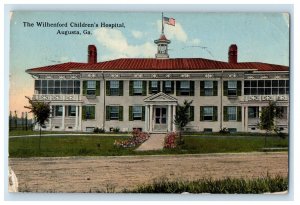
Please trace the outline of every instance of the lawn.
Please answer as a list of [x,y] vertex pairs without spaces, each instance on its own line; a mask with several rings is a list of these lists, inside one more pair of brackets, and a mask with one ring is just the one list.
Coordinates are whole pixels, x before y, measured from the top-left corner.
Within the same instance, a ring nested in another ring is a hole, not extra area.
[[[92,135],[76,136],[57,136],[53,137],[47,136],[42,136],[40,152],[39,149],[39,137],[32,137],[10,138],[9,141],[9,157],[33,157],[37,156],[48,157],[79,156],[108,156],[131,155],[163,154],[187,154],[210,153],[226,153],[247,152],[260,151],[264,146],[264,135],[252,136],[220,136],[210,135],[206,136],[188,135],[184,136],[185,143],[179,147],[174,149],[165,149],[161,151],[154,151],[138,152],[134,151],[134,148],[118,148],[113,145],[115,140],[124,140],[129,138],[128,134],[118,134],[118,136],[111,134],[103,134],[96,136]],[[267,147],[274,147],[279,148],[288,147],[288,138],[284,139],[274,136],[269,136],[267,140]]]

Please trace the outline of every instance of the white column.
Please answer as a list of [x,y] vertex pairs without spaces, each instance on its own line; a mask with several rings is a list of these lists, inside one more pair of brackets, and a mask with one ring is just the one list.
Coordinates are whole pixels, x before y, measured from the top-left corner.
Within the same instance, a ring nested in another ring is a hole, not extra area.
[[243,131],[247,132],[248,130],[248,106],[245,106],[245,130]]
[[76,115],[75,120],[75,130],[78,130],[78,107],[76,104],[76,112],[75,117]]
[[148,115],[149,115],[148,112],[148,105],[145,105],[145,126],[144,131],[147,132],[148,130],[149,119],[147,118],[149,118]]
[[78,124],[78,130],[81,131],[82,131],[81,125],[82,119],[82,107],[80,104],[79,109],[79,114],[78,119],[79,117],[79,124],[78,122],[79,126]]
[[63,105],[62,108],[62,130],[65,130],[65,122],[64,124],[65,120],[65,105]]
[[171,112],[171,105],[168,105],[168,131],[169,133],[172,129],[172,125]]
[[176,113],[176,105],[173,105],[173,111],[172,115],[173,113],[172,123],[173,127],[172,131],[175,132],[176,130],[176,126],[174,122],[175,117]]
[[149,131],[152,132],[153,128],[153,105],[150,105],[150,109],[149,118],[150,126]]
[[51,104],[50,107],[50,111],[49,124],[49,130],[52,130],[52,119],[53,113],[52,115],[53,110],[53,106]]

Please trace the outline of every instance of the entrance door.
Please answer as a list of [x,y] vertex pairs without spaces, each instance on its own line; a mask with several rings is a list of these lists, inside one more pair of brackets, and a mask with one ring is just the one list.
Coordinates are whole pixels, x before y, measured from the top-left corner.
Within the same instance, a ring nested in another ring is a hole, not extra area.
[[154,129],[158,131],[163,131],[167,129],[167,111],[166,107],[156,107],[155,110],[155,125]]

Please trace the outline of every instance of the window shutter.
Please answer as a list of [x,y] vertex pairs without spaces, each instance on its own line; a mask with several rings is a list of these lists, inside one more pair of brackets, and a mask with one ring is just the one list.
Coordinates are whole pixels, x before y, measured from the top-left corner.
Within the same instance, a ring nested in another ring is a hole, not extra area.
[[129,96],[133,96],[133,81],[129,81]]
[[95,106],[90,106],[90,110],[91,114],[90,115],[90,119],[95,119]]
[[218,81],[213,81],[213,96],[218,96]]
[[161,91],[160,86],[160,81],[158,81],[157,84],[158,88],[158,92],[160,92]]
[[87,92],[87,81],[83,81],[83,96],[86,96]]
[[237,109],[237,121],[239,121],[239,123],[242,119],[242,111],[241,106],[238,106]]
[[86,106],[82,106],[82,120],[86,120]]
[[106,106],[106,121],[110,121],[110,106]]
[[148,88],[148,93],[151,94],[152,94],[152,88],[151,90],[152,86],[152,81],[149,81]]
[[171,81],[171,94],[174,94],[174,81]]
[[217,106],[213,106],[213,121],[218,121],[218,111]]
[[190,81],[190,96],[194,96],[195,84],[195,82],[194,81]]
[[241,96],[241,81],[237,81],[237,96]]
[[110,96],[110,81],[106,81],[106,95],[109,96]]
[[224,96],[228,96],[228,81],[223,81],[223,94]]
[[194,121],[194,106],[190,106],[190,110],[189,108],[190,114],[190,121]]
[[133,106],[129,106],[129,113],[128,117],[129,121],[133,121]]
[[142,106],[142,121],[145,121],[145,106]]
[[142,95],[145,96],[147,95],[147,81],[142,81],[143,84],[142,85],[143,89],[142,87]]
[[205,96],[204,87],[204,81],[200,81],[200,96]]
[[119,96],[123,96],[123,81],[119,81]]
[[123,121],[123,106],[119,106],[119,121]]
[[202,106],[200,106],[200,121],[204,121],[204,107]]
[[96,81],[96,96],[99,96],[100,94],[100,81]]
[[179,96],[180,94],[180,81],[176,81],[176,96]]
[[222,108],[224,108],[223,111],[223,117],[224,121],[228,121],[228,115],[227,108],[229,107],[225,106]]

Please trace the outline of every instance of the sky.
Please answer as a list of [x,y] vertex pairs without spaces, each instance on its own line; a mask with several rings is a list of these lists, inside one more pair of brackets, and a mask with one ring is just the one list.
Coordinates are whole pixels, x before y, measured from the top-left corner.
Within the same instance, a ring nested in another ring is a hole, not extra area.
[[[142,12],[138,13],[124,12],[115,13],[95,12],[37,12],[19,11],[10,14],[10,110],[20,112],[28,111],[23,106],[28,104],[25,96],[32,96],[34,91],[33,86],[34,79],[24,71],[31,68],[69,62],[87,62],[87,46],[93,44],[97,47],[98,57],[98,62],[121,58],[154,58],[156,51],[156,46],[153,41],[158,38],[161,32],[161,13]],[[285,13],[181,13],[165,12],[163,16],[175,18],[176,26],[165,25],[165,36],[170,39],[169,52],[170,58],[203,58],[222,61],[228,61],[228,47],[232,44],[238,44],[238,62],[262,62],[289,66],[289,15]],[[114,23],[124,23],[125,27],[115,28],[70,28],[42,28],[37,26],[35,22],[64,23],[87,23],[100,25],[103,21],[107,24]],[[80,31],[82,35],[67,35],[57,34],[57,30],[64,31]],[[24,26],[24,22],[34,23],[33,27]],[[91,33],[85,36],[82,30],[87,30]]]

